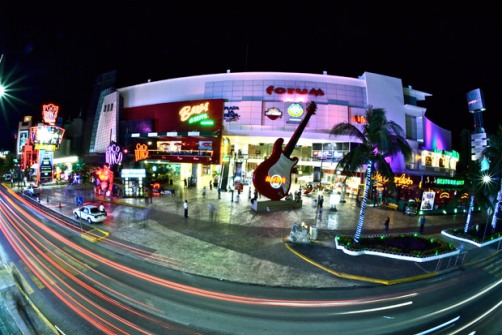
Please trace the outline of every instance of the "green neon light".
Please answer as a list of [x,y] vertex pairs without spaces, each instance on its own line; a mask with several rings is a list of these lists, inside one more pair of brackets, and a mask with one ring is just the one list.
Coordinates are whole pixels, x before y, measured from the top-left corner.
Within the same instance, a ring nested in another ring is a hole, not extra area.
[[209,118],[210,117],[206,114],[208,113],[203,113],[194,116],[189,119],[188,122],[190,124],[196,123]]
[[214,124],[214,120],[210,119],[206,120],[204,120],[200,122],[200,125],[203,126],[213,126]]

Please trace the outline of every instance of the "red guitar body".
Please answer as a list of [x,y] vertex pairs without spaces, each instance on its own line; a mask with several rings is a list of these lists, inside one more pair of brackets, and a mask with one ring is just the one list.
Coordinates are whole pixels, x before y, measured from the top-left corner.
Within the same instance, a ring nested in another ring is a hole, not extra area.
[[256,168],[253,174],[253,184],[259,193],[272,200],[279,200],[288,195],[291,185],[291,176],[293,167],[298,163],[298,158],[289,158],[300,136],[306,126],[311,115],[315,114],[316,106],[315,102],[310,102],[307,107],[307,114],[295,132],[284,150],[281,148],[284,142],[284,138],[278,138],[275,143],[271,155]]

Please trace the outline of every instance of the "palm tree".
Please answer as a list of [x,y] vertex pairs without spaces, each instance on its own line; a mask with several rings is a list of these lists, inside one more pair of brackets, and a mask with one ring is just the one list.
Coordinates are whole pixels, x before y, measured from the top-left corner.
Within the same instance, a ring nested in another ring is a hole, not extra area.
[[365,181],[365,189],[360,212],[357,228],[354,237],[354,244],[358,244],[363,229],[366,204],[371,186],[373,169],[391,182],[390,186],[393,187],[393,172],[386,158],[401,154],[408,160],[411,156],[412,150],[409,144],[406,140],[404,130],[396,123],[387,119],[386,114],[384,109],[368,106],[366,113],[366,124],[360,129],[354,125],[347,122],[344,122],[334,125],[331,131],[331,135],[347,135],[357,140],[360,144],[354,148],[338,162],[336,169],[341,171],[348,176],[352,175],[360,168],[366,166]]
[[495,231],[496,230],[497,218],[499,210],[499,203],[502,199],[502,180],[499,179],[502,178],[502,125],[499,124],[498,130],[495,134],[490,136],[490,142],[489,146],[484,149],[483,153],[488,159],[490,163],[490,174],[494,176],[498,176],[499,180],[501,184],[501,187],[496,196],[494,196],[493,212],[492,223],[492,230]]
[[464,227],[464,233],[468,233],[470,226],[470,222],[474,208],[476,204],[484,210],[487,210],[490,205],[486,194],[489,189],[490,185],[483,182],[483,172],[481,168],[481,164],[479,160],[471,161],[462,170],[457,173],[457,177],[465,180],[464,186],[453,199],[451,206],[456,207],[461,198],[465,193],[469,193],[469,205],[466,220]]

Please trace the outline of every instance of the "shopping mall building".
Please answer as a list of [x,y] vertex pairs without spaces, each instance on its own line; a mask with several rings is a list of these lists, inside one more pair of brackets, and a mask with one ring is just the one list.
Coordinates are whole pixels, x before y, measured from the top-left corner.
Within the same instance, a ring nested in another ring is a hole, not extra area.
[[[335,170],[336,163],[355,145],[349,137],[329,135],[334,124],[345,122],[361,125],[365,123],[365,112],[368,106],[384,109],[388,118],[403,128],[413,151],[412,159],[405,163],[402,157],[393,157],[391,164],[396,175],[396,181],[402,181],[406,189],[434,187],[437,179],[448,185],[458,183],[450,180],[454,175],[459,154],[451,150],[451,132],[436,125],[425,117],[426,109],[417,104],[431,95],[402,85],[402,79],[366,72],[358,78],[341,77],[324,74],[262,72],[222,73],[155,81],[101,92],[93,124],[89,150],[91,154],[109,154],[111,143],[117,143],[121,150],[129,153],[124,156],[123,168],[145,168],[149,171],[161,171],[166,165],[172,173],[175,182],[186,180],[195,184],[216,181],[223,190],[233,186],[235,181],[248,182],[255,168],[271,154],[273,146],[278,138],[283,138],[285,144],[293,145],[292,157],[298,157],[299,161],[292,171],[295,183],[322,181],[323,185],[336,185],[344,179]],[[300,134],[296,133],[307,113],[306,107],[309,101],[315,101],[317,108]],[[358,192],[362,180],[356,177],[346,180],[347,191]]]

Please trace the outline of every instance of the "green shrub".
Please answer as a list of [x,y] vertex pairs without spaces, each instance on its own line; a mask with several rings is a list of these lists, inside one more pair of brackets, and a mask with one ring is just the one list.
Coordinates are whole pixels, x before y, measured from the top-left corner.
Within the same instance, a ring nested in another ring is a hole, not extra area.
[[424,237],[418,234],[399,234],[395,235],[383,235],[367,237],[360,237],[359,244],[355,245],[353,240],[353,236],[344,235],[340,235],[336,237],[338,244],[343,245],[346,249],[354,251],[376,251],[386,253],[404,255],[415,257],[428,257],[452,252],[457,249],[452,244],[439,239]]

